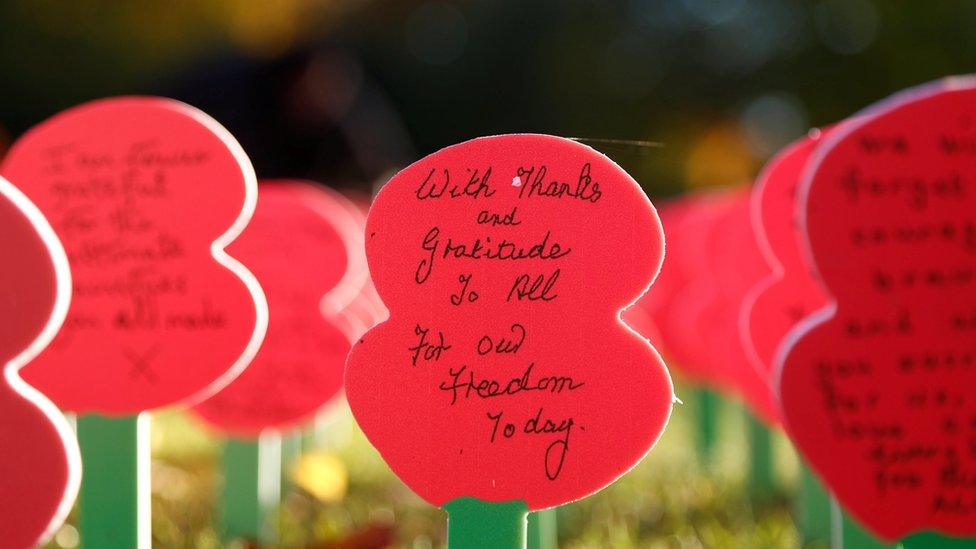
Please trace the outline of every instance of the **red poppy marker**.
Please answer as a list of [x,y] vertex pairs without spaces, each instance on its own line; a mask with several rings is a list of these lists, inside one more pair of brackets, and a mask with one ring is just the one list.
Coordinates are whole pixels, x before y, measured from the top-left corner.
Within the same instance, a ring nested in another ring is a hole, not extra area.
[[258,352],[245,371],[220,392],[193,407],[194,413],[212,427],[229,435],[223,454],[224,483],[222,492],[224,533],[227,539],[241,538],[274,544],[275,534],[267,528],[269,513],[279,504],[281,471],[283,460],[281,438],[312,420],[317,412],[336,400],[342,389],[345,359],[353,339],[365,331],[359,319],[346,310],[359,296],[367,278],[365,258],[355,247],[362,246],[362,236],[350,204],[342,197],[308,181],[263,181],[259,187],[257,207],[247,227],[228,248],[228,253],[244,262],[260,282],[268,300],[269,318],[267,334]]
[[525,543],[525,511],[549,508],[592,494],[620,477],[647,453],[665,428],[674,392],[664,363],[647,341],[622,324],[618,315],[651,284],[662,262],[663,236],[656,213],[637,183],[608,158],[577,142],[544,135],[508,135],[476,139],[435,152],[398,173],[379,193],[369,213],[366,235],[367,256],[377,290],[390,311],[390,319],[371,329],[352,349],[346,371],[347,399],[360,426],[398,476],[426,500],[450,511],[449,543],[458,546],[520,546]]
[[770,162],[758,179],[752,194],[751,217],[756,239],[767,266],[766,275],[751,290],[744,300],[741,320],[743,345],[753,364],[761,370],[772,373],[775,355],[784,343],[787,333],[810,314],[826,305],[827,299],[821,286],[814,276],[801,250],[796,211],[796,191],[801,174],[822,135],[816,129],[811,135],[793,144]]
[[697,253],[705,256],[703,277],[709,278],[714,291],[697,314],[696,326],[700,335],[699,345],[703,363],[709,366],[710,372],[726,390],[742,399],[750,413],[746,422],[750,449],[749,478],[753,499],[766,499],[772,493],[774,481],[771,437],[768,427],[779,425],[779,410],[773,396],[772,385],[766,372],[756,368],[748,359],[739,334],[739,313],[743,298],[762,273],[763,263],[753,235],[749,215],[749,187],[742,187],[728,192],[717,206],[716,220],[705,229],[703,250]]
[[55,406],[45,397],[21,379],[19,371],[49,343],[64,320],[70,298],[70,276],[67,259],[59,241],[43,216],[29,200],[6,180],[0,178],[0,257],[6,258],[0,268],[0,360],[4,374],[0,384],[0,467],[0,539],[8,547],[32,547],[44,542],[65,519],[77,494],[81,471],[77,445],[69,426]]
[[254,174],[240,146],[221,126],[198,110],[178,102],[156,98],[119,98],[91,102],[64,112],[33,128],[15,143],[2,164],[2,173],[19,187],[47,217],[65,246],[73,277],[73,297],[64,326],[53,342],[23,370],[24,378],[64,409],[82,414],[105,414],[113,420],[92,415],[79,417],[79,435],[85,466],[82,493],[82,523],[86,546],[149,546],[147,423],[135,421],[139,412],[208,397],[240,374],[259,347],[268,315],[259,285],[243,267],[223,251],[248,221],[257,195]]
[[267,428],[282,431],[300,426],[341,392],[345,360],[353,338],[361,333],[361,329],[338,314],[358,297],[367,279],[364,267],[351,268],[350,259],[353,255],[355,220],[346,208],[329,193],[308,183],[293,181],[271,181],[261,183],[257,208],[248,226],[228,248],[228,253],[244,262],[257,278],[267,296],[269,311],[268,333],[260,349],[245,372],[218,393],[193,408],[194,412],[209,424],[232,436],[254,438]]
[[[739,321],[742,343],[749,361],[765,376],[772,378],[774,356],[785,342],[787,333],[805,317],[826,304],[826,298],[803,256],[800,246],[796,202],[796,193],[800,175],[823,133],[814,129],[810,134],[785,149],[766,165],[753,188],[750,209],[753,231],[765,264],[764,275],[744,297]],[[805,542],[830,539],[830,507],[829,496],[806,466],[801,463],[800,516],[799,524]]]
[[668,252],[682,282],[674,291],[669,306],[662,313],[662,320],[659,324],[664,347],[668,352],[674,368],[693,382],[723,390],[729,388],[729,383],[708,359],[707,350],[701,345],[703,313],[716,296],[717,290],[714,278],[709,275],[708,258],[705,245],[707,236],[730,203],[727,193],[709,193],[689,196],[690,205],[681,229],[668,242]]
[[773,396],[772,386],[767,372],[756,367],[748,358],[740,336],[739,323],[740,308],[746,294],[761,277],[765,266],[753,233],[749,212],[750,188],[744,187],[730,192],[724,209],[705,235],[706,275],[713,279],[715,287],[714,297],[705,307],[700,319],[704,360],[713,366],[743,400],[754,415],[770,425],[776,426],[779,422],[779,410]]
[[[976,380],[976,339],[974,333],[976,248],[970,238],[976,217],[976,80],[961,77],[899,94],[840,126],[817,149],[801,184],[801,212],[811,260],[829,292],[830,307],[804,322],[782,358],[780,389],[786,425],[800,450],[850,513],[885,539],[893,540],[924,529],[961,537],[976,535],[976,459],[971,449],[976,403],[971,388]],[[907,547],[919,547],[926,542],[912,536],[904,541]]]
[[[674,321],[675,313],[687,311],[681,303],[687,303],[696,296],[686,293],[686,287],[697,274],[690,271],[690,249],[686,244],[688,236],[694,237],[700,218],[703,195],[689,194],[665,203],[658,208],[667,244],[666,252],[661,271],[651,288],[631,307],[622,314],[623,320],[637,331],[649,339],[669,363],[670,369],[701,383],[703,368],[687,367],[677,357],[689,358],[698,348],[681,328],[688,324],[679,325]],[[697,442],[700,457],[706,462],[710,460],[713,452],[716,430],[716,395],[708,389],[699,387],[695,390],[694,401],[696,410]],[[685,318],[690,322],[690,316]]]

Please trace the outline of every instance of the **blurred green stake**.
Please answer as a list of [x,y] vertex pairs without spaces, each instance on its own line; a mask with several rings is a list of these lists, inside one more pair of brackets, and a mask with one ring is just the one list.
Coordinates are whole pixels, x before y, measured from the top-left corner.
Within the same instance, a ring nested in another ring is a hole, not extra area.
[[277,434],[263,434],[258,440],[228,439],[223,452],[224,485],[221,496],[222,530],[225,540],[239,539],[266,545],[273,545],[277,538],[272,518],[280,500],[281,460],[281,440]]
[[699,447],[699,455],[702,463],[706,468],[712,465],[716,441],[718,409],[720,403],[718,395],[708,389],[701,388],[696,390],[697,404],[697,428],[698,432],[697,440]]
[[558,545],[557,518],[556,508],[529,513],[527,525],[527,549],[557,549]]
[[910,535],[903,539],[900,543],[888,543],[880,540],[857,523],[845,512],[841,508],[835,499],[832,508],[835,528],[833,549],[959,549],[976,547],[976,538],[957,538],[943,535],[933,532],[922,532]]
[[443,506],[449,515],[447,532],[449,549],[526,549],[527,536],[526,531],[528,510],[526,504],[520,500],[497,503],[487,502],[469,497],[461,497],[450,501]]
[[77,435],[82,456],[83,476],[79,502],[81,539],[84,547],[103,549],[149,549],[151,542],[150,507],[150,464],[149,415],[109,418],[91,414],[80,416],[77,421]]
[[932,532],[921,532],[907,537],[903,540],[901,545],[902,549],[959,549],[976,547],[976,538],[956,538],[942,535]]
[[301,457],[302,451],[302,433],[297,430],[281,436],[281,485],[280,490],[282,499],[291,488],[292,482],[291,473],[296,464]]
[[894,549],[898,545],[884,542],[862,527],[855,521],[842,509],[837,500],[832,498],[832,522],[833,538],[832,549]]
[[773,453],[771,432],[765,425],[751,414],[748,414],[747,421],[748,436],[750,452],[749,471],[749,478],[751,495],[754,502],[761,502],[769,500],[775,490]]
[[804,545],[817,544],[827,545],[831,538],[831,497],[817,477],[802,460],[800,466],[800,482],[797,515],[801,538]]

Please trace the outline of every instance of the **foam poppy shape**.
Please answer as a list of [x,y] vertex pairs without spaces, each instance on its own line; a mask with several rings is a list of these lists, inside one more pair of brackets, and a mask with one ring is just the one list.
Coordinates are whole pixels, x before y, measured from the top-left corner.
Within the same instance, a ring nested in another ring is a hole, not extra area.
[[73,277],[73,297],[64,326],[52,343],[23,370],[24,378],[65,410],[119,416],[207,397],[239,375],[258,348],[266,326],[267,312],[259,285],[245,268],[223,251],[250,219],[256,198],[256,180],[246,155],[226,130],[202,112],[179,102],[161,98],[125,97],[95,101],[69,109],[31,129],[13,145],[0,168],[44,213],[65,246]]
[[763,372],[773,375],[773,359],[790,330],[811,314],[826,305],[826,298],[821,285],[812,272],[802,252],[798,228],[797,203],[796,194],[801,174],[823,133],[817,129],[810,134],[792,144],[770,161],[761,173],[753,190],[750,213],[757,243],[767,266],[766,274],[750,291],[745,298],[741,312],[740,323],[743,344],[752,363]]
[[889,541],[923,529],[961,537],[976,535],[976,458],[972,444],[976,403],[972,389],[976,379],[976,192],[976,78],[954,78],[899,94],[839,125],[818,147],[804,175],[800,193],[808,256],[826,287],[830,306],[798,326],[782,356],[779,388],[789,434],[807,460],[853,517]]
[[405,168],[380,190],[369,213],[366,234],[367,257],[375,286],[391,314],[355,344],[347,362],[346,395],[357,422],[396,474],[424,499],[438,506],[467,496],[489,502],[522,501],[531,511],[559,505],[597,492],[637,464],[661,435],[671,411],[674,390],[662,359],[649,343],[622,323],[618,315],[647,289],[661,266],[664,242],[660,222],[649,200],[634,180],[608,158],[581,143],[553,136],[526,134],[479,138],[438,151]]
[[0,264],[0,365],[4,366],[0,384],[0,512],[0,538],[5,546],[17,548],[33,547],[45,541],[65,520],[77,495],[80,479],[80,461],[77,443],[65,419],[50,401],[20,377],[19,371],[48,344],[63,321],[70,297],[70,275],[64,251],[46,220],[29,200],[6,180],[0,179],[0,257],[6,258]]
[[709,320],[705,317],[718,297],[718,284],[710,269],[707,242],[715,226],[732,205],[731,196],[727,191],[706,191],[686,196],[686,212],[680,227],[668,241],[668,261],[675,271],[676,283],[667,306],[659,313],[662,341],[673,368],[692,382],[725,392],[734,391],[735,382],[726,375],[727,369],[719,368],[712,353],[702,342]]
[[756,242],[750,220],[750,187],[742,187],[730,192],[731,201],[705,235],[706,275],[713,279],[715,290],[713,299],[707,303],[700,316],[700,330],[704,359],[746,404],[754,415],[770,425],[777,426],[780,421],[780,411],[773,392],[771,377],[768,372],[757,367],[749,360],[740,335],[739,313],[745,296],[764,274],[765,264]]
[[364,331],[356,318],[346,318],[340,313],[359,296],[366,281],[366,265],[354,262],[355,246],[363,244],[355,218],[339,196],[307,182],[297,181],[269,181],[260,183],[257,208],[248,226],[228,248],[228,252],[245,263],[258,279],[267,297],[269,312],[268,331],[260,350],[243,373],[221,391],[193,408],[194,412],[206,422],[224,432],[243,437],[256,437],[265,429],[283,430],[299,426],[341,395],[345,360],[353,339]]

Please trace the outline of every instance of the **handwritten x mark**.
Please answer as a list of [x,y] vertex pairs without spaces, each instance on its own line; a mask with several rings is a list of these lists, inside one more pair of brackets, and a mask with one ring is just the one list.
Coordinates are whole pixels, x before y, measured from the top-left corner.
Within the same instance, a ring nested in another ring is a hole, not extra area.
[[158,344],[155,344],[144,352],[140,354],[129,348],[123,348],[123,355],[128,359],[131,364],[130,375],[132,379],[142,377],[151,384],[155,384],[159,379],[150,367],[150,362],[155,358],[158,353]]

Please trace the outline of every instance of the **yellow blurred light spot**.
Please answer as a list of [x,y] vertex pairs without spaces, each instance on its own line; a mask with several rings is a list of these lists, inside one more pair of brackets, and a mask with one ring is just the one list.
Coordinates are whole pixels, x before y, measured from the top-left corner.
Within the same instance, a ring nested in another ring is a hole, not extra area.
[[71,525],[65,524],[56,533],[54,541],[60,547],[68,549],[78,547],[80,540],[79,532]]
[[685,174],[689,187],[696,188],[736,184],[752,180],[758,167],[757,160],[751,153],[745,138],[737,125],[731,124],[721,124],[710,128],[692,144],[685,165]]
[[303,454],[292,470],[292,479],[296,486],[307,492],[320,501],[325,502],[331,502],[340,501],[345,495],[348,485],[348,477],[346,468],[342,461],[330,453],[319,451]]
[[269,56],[278,55],[286,51],[299,40],[310,22],[315,20],[314,13],[324,9],[323,2],[310,2],[306,0],[265,0],[258,2],[250,0],[239,0],[230,2],[228,14],[228,31],[233,40],[242,48],[255,54]]

